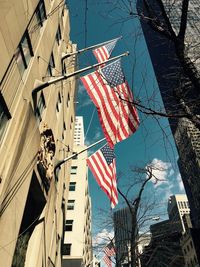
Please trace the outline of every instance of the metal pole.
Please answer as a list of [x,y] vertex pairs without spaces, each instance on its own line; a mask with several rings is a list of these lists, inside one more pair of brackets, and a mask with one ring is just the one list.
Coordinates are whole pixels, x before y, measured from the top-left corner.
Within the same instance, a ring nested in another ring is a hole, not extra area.
[[91,49],[102,46],[106,44],[122,38],[122,36],[119,37],[114,39],[112,39],[112,40],[100,43],[86,48],[78,50],[74,52],[63,55],[61,60],[63,61],[64,59],[74,55],[78,54],[82,52],[84,52]]
[[100,63],[97,63],[93,65],[87,67],[74,72],[67,75],[64,75],[59,77],[43,83],[38,86],[37,87],[33,89],[32,93],[32,97],[34,97],[36,93],[37,93],[43,89],[49,86],[50,85],[60,81],[65,80],[69,78],[82,73],[86,71],[97,67],[109,62],[117,59],[124,56],[128,56],[129,54],[128,50],[127,52],[124,53],[118,56],[113,57],[107,60]]
[[105,140],[107,139],[105,138],[102,139],[96,142],[84,149],[80,151],[75,153],[76,154],[73,154],[68,157],[67,157],[60,161],[56,164],[54,170],[54,174],[57,181],[57,176],[56,171],[60,166],[72,158],[86,151],[92,147],[104,141]]

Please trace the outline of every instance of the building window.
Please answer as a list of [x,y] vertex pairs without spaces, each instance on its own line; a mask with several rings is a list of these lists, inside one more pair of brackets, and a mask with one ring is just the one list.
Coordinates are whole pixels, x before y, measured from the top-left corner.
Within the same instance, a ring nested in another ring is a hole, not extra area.
[[43,92],[42,92],[38,101],[38,102],[35,113],[37,120],[41,121],[42,120],[42,116],[41,118],[43,112],[46,107],[45,101],[44,97]]
[[56,35],[56,40],[59,46],[59,41],[60,41],[62,37],[61,34],[61,30],[60,25],[58,25],[58,29]]
[[68,200],[67,206],[67,210],[74,210],[75,202],[75,200]]
[[64,244],[63,247],[63,255],[71,255],[71,245],[73,244],[67,243],[69,244]]
[[59,91],[58,96],[58,102],[61,103],[62,101],[61,100],[61,96]]
[[187,208],[187,202],[184,202],[184,206],[186,210]]
[[49,62],[47,69],[47,73],[49,76],[53,76],[53,72],[52,69],[55,68],[55,62],[53,53],[52,51]]
[[62,104],[61,98],[60,91],[58,94],[58,99],[56,104],[56,108],[57,112],[59,112],[61,108],[61,102]]
[[69,107],[70,97],[69,93],[68,92],[67,101],[67,107]]
[[73,227],[73,220],[66,220],[65,225],[65,231],[72,231]]
[[76,182],[70,182],[69,187],[69,191],[75,191],[76,187]]
[[71,166],[71,172],[69,172],[73,175],[77,174],[77,166]]
[[0,92],[0,141],[1,139],[1,138],[5,129],[7,122],[11,117],[10,113],[9,112],[6,104],[2,95],[1,94]]
[[15,56],[18,68],[21,75],[23,75],[24,72],[26,68],[27,68],[31,58],[33,56],[33,52],[30,39],[28,32],[29,31],[26,31],[19,45],[15,54]]
[[45,21],[46,19],[46,12],[45,8],[44,1],[40,1],[37,7],[35,12],[38,24],[42,26],[43,26],[44,19]]
[[78,159],[78,156],[76,152],[73,152],[74,156],[71,158],[74,160]]
[[71,117],[70,129],[72,129],[73,121],[73,117],[71,116]]

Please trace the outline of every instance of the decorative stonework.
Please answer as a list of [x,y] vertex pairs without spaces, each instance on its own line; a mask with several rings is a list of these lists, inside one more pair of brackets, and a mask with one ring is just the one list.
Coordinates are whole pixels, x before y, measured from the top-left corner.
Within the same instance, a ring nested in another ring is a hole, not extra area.
[[53,160],[55,153],[55,148],[56,150],[55,143],[53,133],[51,129],[49,128],[48,128],[47,124],[43,124],[41,128],[42,128],[41,133],[40,149],[38,153],[38,166],[37,164],[38,170],[42,179],[42,181],[46,190],[47,191],[48,191],[50,184],[50,182],[53,177],[53,173],[54,169]]

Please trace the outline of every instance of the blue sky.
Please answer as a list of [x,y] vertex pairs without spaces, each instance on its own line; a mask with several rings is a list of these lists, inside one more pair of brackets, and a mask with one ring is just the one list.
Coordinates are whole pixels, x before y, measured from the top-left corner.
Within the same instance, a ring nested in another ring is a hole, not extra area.
[[[116,3],[113,1],[87,0],[87,13],[86,10],[86,1],[80,0],[69,0],[71,27],[71,39],[73,43],[77,43],[79,49],[99,43],[121,36],[124,37],[117,44],[113,52],[113,56],[120,54],[126,51],[130,51],[130,56],[122,59],[123,69],[127,80],[133,91],[135,99],[140,100],[142,104],[158,110],[163,110],[163,107],[159,91],[147,50],[146,45],[143,38],[138,19],[131,17],[129,8],[121,3],[115,6],[111,13],[110,9],[114,6],[108,3]],[[158,184],[149,183],[145,191],[145,195],[147,199],[153,196],[162,209],[166,214],[167,206],[167,200],[170,195],[184,192],[176,162],[178,157],[167,119],[161,118],[153,118],[145,115],[139,112],[141,124],[137,132],[126,140],[117,144],[115,147],[117,166],[117,173],[125,173],[120,179],[119,185],[123,188],[127,183],[131,184],[134,179],[131,174],[130,167],[138,166],[144,167],[148,164],[153,163],[163,168],[162,172],[158,170],[154,174],[159,177],[166,180]],[[87,131],[86,140],[88,145],[104,137],[98,121],[97,113],[83,86],[80,81],[79,86],[78,94],[77,115],[84,116],[85,134]],[[90,172],[89,173],[90,193],[92,198],[94,225],[94,232],[99,231],[105,231],[105,229],[99,229],[95,220],[100,209],[109,210],[110,206],[109,202],[104,194],[98,187]],[[79,56],[79,68],[83,67],[96,63],[95,59],[91,51]],[[92,153],[99,148],[95,147],[89,152]],[[132,194],[133,198],[136,190],[133,189]],[[129,176],[128,180],[125,174]],[[163,215],[163,218],[167,217]]]

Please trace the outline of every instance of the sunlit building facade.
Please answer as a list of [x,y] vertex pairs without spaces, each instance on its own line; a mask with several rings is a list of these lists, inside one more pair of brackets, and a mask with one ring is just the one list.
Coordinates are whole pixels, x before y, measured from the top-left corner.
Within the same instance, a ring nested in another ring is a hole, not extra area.
[[[63,255],[63,267],[81,267],[92,266],[93,262],[92,249],[91,222],[91,199],[89,194],[88,181],[88,171],[86,163],[87,155],[87,151],[86,151],[74,157],[72,161],[69,188],[69,194],[66,213],[65,227],[65,231]],[[74,144],[73,151],[74,153],[78,153],[87,148],[84,144],[84,132],[83,117],[78,116],[75,120]]]
[[5,267],[16,266],[38,267],[45,266],[61,266],[61,256],[66,205],[68,197],[69,178],[71,165],[70,161],[56,169],[56,173],[54,172],[57,162],[72,153],[74,124],[74,101],[76,85],[76,81],[73,77],[64,82],[58,82],[39,91],[33,95],[33,90],[41,84],[61,75],[66,67],[68,72],[75,72],[76,58],[72,57],[64,61],[62,66],[61,61],[62,53],[76,51],[76,46],[70,42],[69,33],[70,29],[69,22],[69,11],[64,1],[52,0],[9,1],[0,1],[0,43],[1,47],[0,52],[1,63],[0,68],[0,153],[1,157],[0,168],[0,265]]

